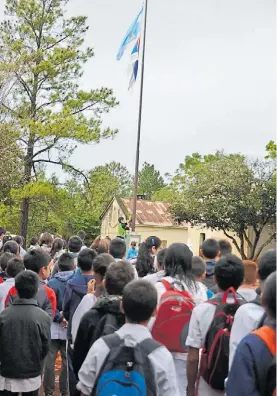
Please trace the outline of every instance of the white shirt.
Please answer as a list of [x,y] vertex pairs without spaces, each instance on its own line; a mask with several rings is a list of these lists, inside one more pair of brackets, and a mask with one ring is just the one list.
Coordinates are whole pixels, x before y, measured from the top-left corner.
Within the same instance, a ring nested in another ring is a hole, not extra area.
[[249,302],[253,301],[257,297],[257,293],[256,293],[255,289],[254,289],[243,287],[244,288],[239,288],[237,291],[237,293],[243,297],[247,302]]
[[5,378],[0,375],[0,391],[4,391],[5,390],[14,393],[26,393],[35,391],[39,389],[41,385],[41,376],[36,377],[28,379],[13,379]]
[[94,306],[97,299],[94,294],[88,293],[90,294],[85,295],[75,311],[75,312],[72,319],[72,329],[71,327],[72,341],[74,345],[80,323],[82,318],[84,314],[90,310]]
[[15,283],[15,279],[13,278],[8,278],[4,283],[0,284],[0,314],[5,308],[5,301],[8,294],[10,290],[14,285]]
[[152,274],[149,274],[142,278],[148,281],[153,284],[155,284],[159,281],[163,279],[165,275],[165,271],[163,270],[160,271]]
[[[156,396],[180,396],[178,388],[174,364],[171,354],[165,347],[162,346],[154,350],[149,356],[149,360],[152,366],[155,377],[156,391]],[[92,346],[78,374],[80,380],[77,387],[84,395],[90,395],[94,386],[98,374],[110,350],[101,337]],[[120,338],[125,340],[126,345],[139,343],[146,339],[152,337],[149,331],[146,327],[136,324],[132,324],[126,323],[116,332]]]

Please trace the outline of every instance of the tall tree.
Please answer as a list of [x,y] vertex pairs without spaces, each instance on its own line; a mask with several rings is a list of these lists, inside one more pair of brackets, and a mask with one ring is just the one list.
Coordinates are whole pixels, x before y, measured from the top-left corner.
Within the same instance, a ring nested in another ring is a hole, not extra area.
[[142,167],[142,168],[139,173],[138,186],[138,194],[146,195],[145,196],[146,199],[152,199],[153,195],[160,190],[165,186],[165,184],[164,180],[159,171],[155,169],[154,165],[148,164],[150,163],[145,162]]
[[[185,163],[181,165],[173,182],[179,197],[175,199],[172,209],[175,216],[182,220],[188,221],[194,225],[204,225],[208,228],[222,230],[226,236],[231,239],[243,258],[256,259],[264,247],[276,237],[274,231],[263,245],[258,247],[259,242],[263,231],[269,224],[273,224],[275,220],[276,192],[276,185],[274,175],[275,169],[270,163],[257,161],[249,164],[243,155],[226,155],[220,151],[214,155],[202,156],[196,154],[186,158]],[[248,230],[253,228],[254,239],[250,240]],[[239,242],[229,233],[233,232],[238,236]],[[247,251],[244,249],[247,244]]]
[[267,144],[266,149],[267,154],[265,158],[268,159],[275,159],[277,158],[276,143],[272,140]]
[[[117,132],[109,128],[102,130],[101,125],[101,115],[109,110],[117,104],[111,90],[104,88],[86,91],[79,89],[79,83],[83,73],[82,67],[93,55],[93,48],[84,48],[84,38],[88,28],[85,16],[65,18],[67,0],[6,0],[6,20],[0,24],[0,46],[2,54],[2,66],[13,61],[24,63],[25,67],[20,69],[20,72],[14,71],[17,79],[9,94],[8,100],[1,104],[1,117],[18,131],[20,143],[24,154],[24,174],[22,180],[23,187],[27,184],[32,182],[32,177],[36,174],[37,166],[41,163],[50,163],[62,166],[66,170],[75,168],[67,161],[78,143],[98,142],[103,138],[111,137]],[[21,233],[25,237],[27,233],[30,199],[26,195],[22,200]]]

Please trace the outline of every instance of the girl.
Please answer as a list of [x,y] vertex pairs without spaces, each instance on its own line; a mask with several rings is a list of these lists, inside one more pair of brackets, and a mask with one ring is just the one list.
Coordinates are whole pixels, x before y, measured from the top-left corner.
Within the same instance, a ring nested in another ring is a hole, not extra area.
[[141,244],[139,249],[137,258],[135,263],[131,261],[132,264],[136,264],[136,268],[138,273],[138,276],[141,278],[149,274],[156,272],[154,264],[155,258],[159,249],[161,245],[161,241],[158,237],[154,236],[150,236]]

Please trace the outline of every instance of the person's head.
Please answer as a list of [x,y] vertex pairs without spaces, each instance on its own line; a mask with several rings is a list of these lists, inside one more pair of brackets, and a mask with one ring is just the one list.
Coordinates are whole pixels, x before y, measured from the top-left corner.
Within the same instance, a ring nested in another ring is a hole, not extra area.
[[123,290],[122,305],[122,310],[125,314],[127,322],[141,324],[146,326],[151,317],[156,315],[157,307],[157,291],[154,285],[149,282],[145,280],[135,280],[127,285]]
[[8,262],[6,270],[6,275],[7,273],[8,278],[14,278],[21,272],[25,270],[25,268],[22,259],[16,257],[12,257]]
[[3,240],[4,235],[5,237],[6,232],[5,228],[1,227],[0,228],[0,240]]
[[15,288],[17,291],[19,298],[24,299],[33,299],[36,295],[38,291],[39,284],[39,280],[38,275],[34,272],[30,270],[25,270],[27,271],[21,271],[15,278]]
[[159,271],[164,269],[164,262],[165,256],[167,252],[167,250],[169,249],[165,248],[160,250],[159,251],[157,255],[157,266]]
[[91,273],[93,269],[93,262],[96,257],[97,257],[97,253],[95,250],[87,248],[86,248],[82,250],[81,251],[78,256],[78,267],[81,269],[82,273]]
[[52,247],[50,253],[51,257],[54,258],[55,254],[61,251],[62,249],[63,251],[64,243],[63,239],[59,238],[55,238],[53,242]]
[[260,259],[258,265],[258,274],[261,291],[263,292],[264,284],[265,281],[268,277],[272,273],[276,271],[276,249],[271,249],[264,253]]
[[83,242],[84,242],[85,238],[86,238],[86,234],[85,231],[81,230],[79,230],[77,234],[77,237],[78,235]]
[[120,238],[114,238],[110,243],[109,253],[116,259],[123,259],[126,253],[126,244],[124,240]]
[[136,241],[132,241],[131,243],[131,247],[132,249],[136,249],[137,245]]
[[199,281],[203,279],[205,277],[206,273],[206,264],[204,260],[199,256],[194,256],[192,259],[192,273],[194,277],[195,281]]
[[243,285],[251,287],[256,287],[257,279],[257,264],[254,262],[250,260],[245,260],[243,261],[244,269],[244,278]]
[[101,253],[103,254],[100,254],[94,259],[93,264],[93,268],[96,284],[101,284],[106,274],[106,272],[110,264],[114,262],[114,258],[109,254],[105,253]]
[[151,273],[155,272],[154,263],[154,259],[161,245],[161,241],[158,237],[152,236],[150,236],[140,245],[137,258],[136,267],[139,277],[143,277],[150,273]]
[[225,291],[231,287],[233,287],[236,291],[243,282],[244,276],[244,267],[241,259],[234,255],[229,254],[219,259],[215,266],[214,274],[217,286],[220,291]]
[[8,252],[3,253],[0,257],[0,267],[3,272],[6,271],[7,265],[10,260],[15,257],[17,257],[13,254]]
[[73,253],[79,253],[81,251],[83,244],[83,243],[80,237],[78,236],[71,236],[68,243],[68,250]]
[[48,247],[49,248],[51,248],[52,247],[53,239],[52,235],[50,233],[46,232],[44,233],[40,236],[40,246],[44,245]]
[[192,259],[193,255],[191,251],[188,246],[182,243],[175,243],[170,245],[165,256],[164,265],[165,271],[165,275],[168,276],[179,279],[181,281],[183,281],[189,285],[187,286],[192,286],[194,283],[194,279],[192,273]]
[[110,264],[106,272],[105,279],[105,286],[106,290],[109,295],[122,295],[124,287],[130,282],[134,279],[134,271],[132,266],[127,260],[121,260],[123,261],[114,262]]
[[269,318],[275,322],[276,322],[276,272],[272,272],[267,278],[264,285],[264,289],[262,297],[262,302]]
[[214,260],[219,256],[219,252],[220,248],[219,247],[219,243],[214,239],[210,238],[208,239],[207,239],[203,242],[202,247],[203,258],[207,260]]
[[124,218],[125,217],[119,217],[118,222],[122,224],[123,223],[125,223]]
[[231,254],[232,252],[232,246],[230,242],[228,240],[222,239],[223,240],[219,240],[219,253],[220,257],[221,257],[227,254]]
[[98,254],[109,253],[110,245],[110,241],[108,239],[104,238],[99,241],[98,246],[96,249],[96,250]]
[[26,269],[34,272],[38,275],[41,280],[45,280],[49,278],[52,261],[50,254],[46,252],[41,249],[33,249],[24,255],[24,260],[23,258],[24,265]]
[[10,240],[4,244],[3,249],[3,253],[5,253],[6,252],[11,253],[17,256],[19,255],[19,246],[16,241]]
[[36,246],[38,243],[38,239],[36,237],[32,237],[30,241],[30,246]]
[[14,237],[15,242],[20,246],[23,246],[24,240],[22,236],[18,235]]
[[60,272],[71,271],[73,271],[75,267],[74,260],[74,259],[70,253],[64,253],[59,257],[58,262],[58,268]]

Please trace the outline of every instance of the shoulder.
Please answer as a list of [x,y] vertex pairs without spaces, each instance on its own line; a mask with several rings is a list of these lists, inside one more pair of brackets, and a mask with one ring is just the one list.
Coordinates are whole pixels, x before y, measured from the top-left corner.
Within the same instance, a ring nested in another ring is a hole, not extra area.
[[91,309],[83,315],[81,320],[81,324],[84,323],[88,324],[93,323],[97,318],[98,320],[100,316],[98,310],[93,308]]
[[44,287],[46,294],[48,298],[53,298],[55,297],[55,293],[53,289],[50,287],[46,285],[44,285]]

